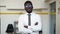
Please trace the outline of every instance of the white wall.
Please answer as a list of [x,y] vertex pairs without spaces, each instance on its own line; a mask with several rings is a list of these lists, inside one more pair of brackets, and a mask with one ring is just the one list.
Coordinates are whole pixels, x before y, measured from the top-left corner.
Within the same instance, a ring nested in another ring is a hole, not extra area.
[[5,6],[6,5],[6,1],[4,0],[0,0],[0,5]]
[[59,1],[56,0],[57,2],[56,5],[56,12],[57,10],[56,15],[56,34],[60,34],[60,13],[58,14],[59,10],[58,12],[58,9],[60,6],[59,2],[60,2],[60,0],[57,0]]
[[[8,9],[24,9],[24,2],[28,0],[0,0],[1,4],[0,2],[0,5],[6,6]],[[47,6],[44,1],[45,0],[29,0],[33,3],[34,9],[41,8],[47,8]],[[37,5],[36,6],[36,4],[37,4]]]
[[0,17],[0,34],[1,34],[1,15]]
[[43,33],[41,34],[49,34],[49,15],[42,15],[41,19],[42,17],[42,25],[43,23],[42,28]]

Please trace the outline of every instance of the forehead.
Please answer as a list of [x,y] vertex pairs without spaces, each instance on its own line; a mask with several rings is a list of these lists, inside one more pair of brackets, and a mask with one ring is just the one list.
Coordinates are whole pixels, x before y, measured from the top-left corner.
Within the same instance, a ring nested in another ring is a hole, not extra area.
[[24,5],[33,5],[31,3],[27,3]]

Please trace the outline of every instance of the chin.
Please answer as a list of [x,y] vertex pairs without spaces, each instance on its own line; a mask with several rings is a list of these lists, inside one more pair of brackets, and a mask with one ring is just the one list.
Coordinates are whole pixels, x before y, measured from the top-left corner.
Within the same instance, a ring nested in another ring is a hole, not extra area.
[[33,12],[29,12],[27,13],[31,13]]
[[32,11],[27,11],[27,13],[32,13]]

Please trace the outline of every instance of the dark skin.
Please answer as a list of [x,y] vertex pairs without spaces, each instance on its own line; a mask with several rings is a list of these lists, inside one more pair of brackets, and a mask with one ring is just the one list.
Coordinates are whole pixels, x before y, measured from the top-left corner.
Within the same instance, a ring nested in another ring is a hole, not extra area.
[[33,7],[34,6],[30,4],[32,3],[26,3],[26,5],[24,6],[27,13],[32,13]]
[[[26,3],[24,6],[27,13],[32,13],[33,7],[34,6],[30,3]],[[38,22],[36,22],[35,25],[38,25]],[[25,25],[24,27],[27,28],[29,27]]]

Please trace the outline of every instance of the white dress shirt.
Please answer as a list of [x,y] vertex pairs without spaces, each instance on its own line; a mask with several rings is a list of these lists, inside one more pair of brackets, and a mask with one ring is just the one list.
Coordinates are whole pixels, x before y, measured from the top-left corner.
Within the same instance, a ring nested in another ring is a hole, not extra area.
[[[28,34],[26,33],[35,34],[39,34],[39,30],[40,32],[42,27],[41,19],[40,15],[34,14],[36,13],[31,13],[31,26],[28,25],[28,13],[21,15],[20,16],[18,20],[18,28],[20,33],[24,33]],[[23,26],[26,25],[28,26],[28,29]],[[38,22],[38,25],[35,25],[36,22]],[[34,31],[36,32],[33,32]]]

